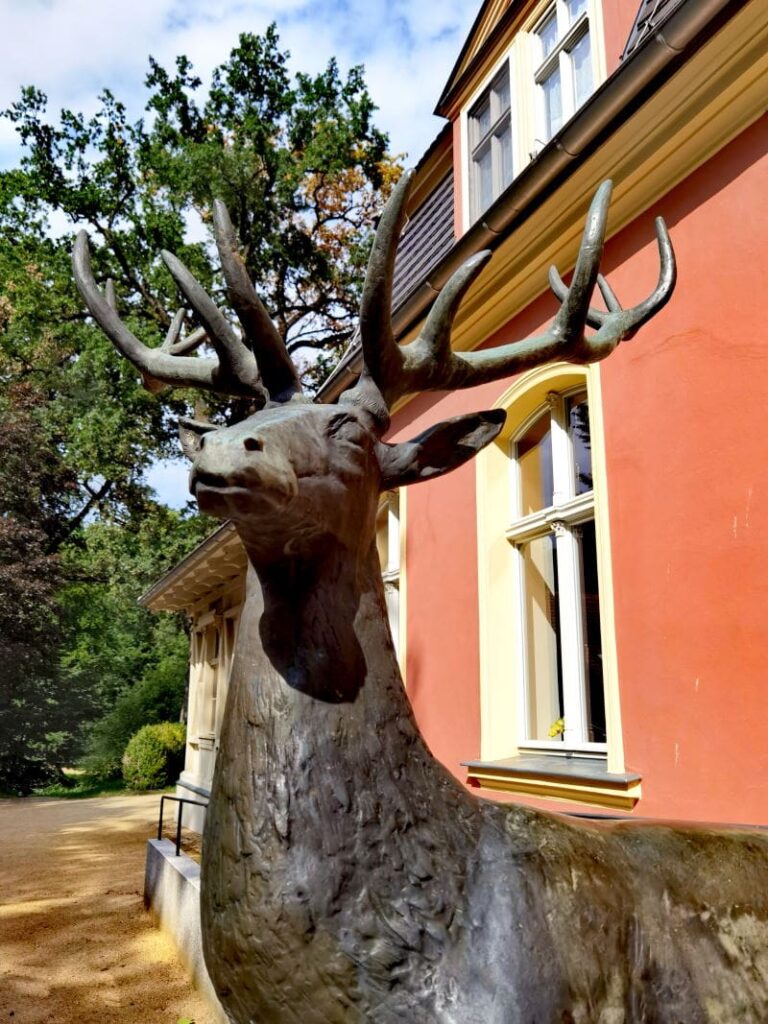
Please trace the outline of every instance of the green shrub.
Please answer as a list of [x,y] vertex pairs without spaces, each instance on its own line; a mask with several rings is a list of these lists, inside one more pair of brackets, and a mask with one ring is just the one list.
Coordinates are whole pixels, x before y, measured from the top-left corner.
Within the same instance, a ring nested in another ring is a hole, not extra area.
[[122,758],[123,777],[128,787],[138,791],[163,788],[171,784],[176,779],[183,766],[186,728],[182,723],[164,722],[142,727],[129,741]]
[[78,760],[78,767],[93,777],[105,780],[121,778],[122,758],[129,740],[144,725],[177,720],[186,701],[186,686],[188,671],[188,642],[184,633],[170,634],[155,638],[156,663],[145,669],[142,677],[119,696],[107,713],[88,727],[84,755]]

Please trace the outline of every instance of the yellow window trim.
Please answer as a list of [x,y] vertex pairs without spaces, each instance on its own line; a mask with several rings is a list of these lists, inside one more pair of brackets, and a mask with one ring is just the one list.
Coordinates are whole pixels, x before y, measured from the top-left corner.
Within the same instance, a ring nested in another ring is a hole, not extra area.
[[[397,489],[398,501],[398,630],[397,652],[399,666],[404,685],[406,680],[407,646],[407,577],[406,544],[407,487],[402,486]],[[387,504],[387,491],[380,496],[377,516]]]
[[[494,407],[508,410],[507,424],[495,442],[483,450],[476,458],[480,642],[481,761],[490,762],[518,756],[517,738],[520,734],[515,666],[514,633],[509,626],[515,619],[515,603],[511,581],[513,577],[513,553],[504,533],[509,519],[510,488],[508,447],[511,437],[521,423],[546,402],[547,392],[586,386],[590,412],[595,516],[607,734],[607,771],[616,775],[625,772],[613,608],[614,604],[604,446],[604,432],[599,364],[584,368],[562,363],[538,368],[522,376],[497,399]],[[524,785],[534,785],[527,776]]]
[[604,781],[562,779],[524,774],[517,775],[512,771],[497,772],[490,763],[487,767],[472,767],[468,772],[468,782],[486,789],[555,800],[630,811],[641,797],[641,784],[638,780],[612,783]]

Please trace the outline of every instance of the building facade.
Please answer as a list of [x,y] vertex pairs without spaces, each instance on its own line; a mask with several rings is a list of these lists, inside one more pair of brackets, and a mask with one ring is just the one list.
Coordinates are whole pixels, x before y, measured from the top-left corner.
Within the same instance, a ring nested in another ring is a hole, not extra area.
[[[391,440],[406,440],[441,419],[476,409],[505,408],[507,425],[496,442],[454,473],[381,500],[379,544],[390,615],[408,693],[431,750],[459,779],[486,795],[575,812],[755,823],[768,821],[768,752],[761,732],[768,722],[768,477],[761,426],[768,367],[761,289],[768,270],[768,120],[765,115],[768,62],[768,9],[758,0],[635,0],[485,0],[437,105],[446,126],[419,164],[396,271],[393,323],[401,342],[415,337],[432,300],[458,264],[484,247],[495,254],[462,303],[452,342],[460,351],[501,344],[542,332],[558,309],[546,277],[552,263],[566,279],[574,262],[587,205],[599,182],[609,176],[615,183],[602,270],[625,306],[651,294],[659,269],[653,217],[665,217],[678,258],[678,287],[669,305],[604,363],[586,367],[560,363],[470,391],[419,395],[400,405],[392,417]],[[179,795],[199,795],[209,788],[244,580],[245,558],[232,525],[225,525],[144,597],[151,609],[185,609],[193,623],[188,750]],[[319,397],[332,402],[359,370],[359,353],[352,347]]]

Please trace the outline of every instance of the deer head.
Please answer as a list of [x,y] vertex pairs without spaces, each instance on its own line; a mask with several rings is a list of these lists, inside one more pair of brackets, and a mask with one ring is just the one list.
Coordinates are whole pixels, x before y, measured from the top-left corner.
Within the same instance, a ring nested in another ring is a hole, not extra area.
[[[591,204],[572,281],[567,288],[553,266],[549,283],[562,304],[552,324],[544,334],[489,350],[455,354],[450,345],[452,323],[463,297],[492,254],[484,250],[471,258],[453,275],[433,305],[419,336],[406,346],[397,344],[391,324],[392,281],[398,240],[403,224],[412,175],[405,173],[388,202],[376,232],[363,291],[359,331],[365,365],[358,383],[333,406],[315,403],[305,397],[287,350],[250,282],[225,205],[214,202],[214,229],[230,302],[243,330],[239,335],[187,269],[172,254],[163,252],[165,263],[203,327],[180,340],[183,311],[177,314],[165,340],[158,349],[144,346],[119,319],[110,286],[103,295],[92,276],[86,233],[79,233],[73,255],[75,279],[90,312],[120,352],[139,369],[147,387],[190,386],[251,400],[254,413],[230,428],[188,419],[180,422],[182,445],[193,461],[190,486],[203,511],[232,520],[249,532],[260,558],[273,560],[287,550],[310,549],[332,536],[349,548],[370,540],[378,491],[435,477],[465,462],[497,436],[505,419],[500,409],[445,420],[409,442],[391,445],[382,440],[389,425],[389,410],[397,397],[424,390],[452,390],[492,381],[552,360],[586,363],[605,358],[621,341],[628,339],[668,301],[675,284],[675,261],[669,236],[661,217],[656,222],[661,267],[658,285],[650,297],[636,307],[624,310],[599,270],[612,183],[601,184]],[[207,337],[216,354],[216,359],[188,354]],[[589,306],[596,283],[608,308],[604,311]]]

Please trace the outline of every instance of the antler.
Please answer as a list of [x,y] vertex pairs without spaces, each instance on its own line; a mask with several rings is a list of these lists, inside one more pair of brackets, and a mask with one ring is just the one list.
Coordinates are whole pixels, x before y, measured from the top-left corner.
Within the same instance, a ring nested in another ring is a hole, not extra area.
[[[214,205],[214,228],[229,297],[242,325],[246,341],[240,337],[186,266],[171,253],[163,251],[161,255],[171,275],[202,323],[202,327],[183,339],[179,338],[183,317],[183,309],[176,314],[163,343],[157,348],[146,347],[125,325],[117,315],[113,284],[109,281],[104,294],[97,286],[91,269],[88,237],[84,230],[78,234],[73,251],[73,265],[76,284],[91,314],[121,354],[140,370],[146,388],[154,392],[164,385],[198,388],[232,396],[250,398],[263,406],[267,400],[283,403],[302,391],[298,376],[281,338],[257,296],[238,251],[236,238],[225,205],[217,200]],[[210,340],[218,359],[187,356],[205,340]]]
[[284,402],[302,391],[297,372],[281,337],[255,291],[239,251],[238,241],[225,204],[217,198],[213,204],[213,219],[215,236],[226,282],[228,296],[242,326],[244,333],[256,355],[262,378],[273,401]]
[[173,277],[201,319],[207,335],[216,351],[218,359],[176,355],[172,350],[176,344],[174,325],[161,348],[148,348],[124,325],[109,299],[98,288],[91,269],[87,232],[80,231],[73,250],[73,267],[76,284],[91,314],[121,354],[139,370],[150,389],[155,390],[158,383],[179,387],[193,387],[234,396],[254,398],[265,404],[266,395],[259,378],[258,368],[253,354],[232,331],[223,316],[190,273],[176,258],[167,253],[162,254]]
[[[181,340],[179,337],[184,317],[184,309],[179,309],[172,320],[159,351],[169,353],[174,356],[184,354],[197,348],[207,337],[206,331],[200,327]],[[152,393],[157,393],[165,386],[164,382],[142,370],[141,374],[144,387]],[[111,310],[117,314],[117,305],[114,282],[109,278],[105,284],[104,298]]]
[[[621,340],[628,339],[668,301],[676,281],[675,259],[670,239],[662,218],[656,221],[661,267],[658,285],[650,297],[638,306],[624,311],[605,279],[598,274],[612,185],[608,180],[599,187],[590,207],[571,285],[566,288],[555,268],[550,271],[550,284],[562,304],[550,328],[541,335],[480,352],[454,353],[449,346],[452,325],[461,300],[490,257],[489,250],[474,255],[453,274],[435,302],[417,339],[401,347],[394,338],[390,313],[395,256],[412,176],[405,174],[394,191],[381,218],[371,254],[361,304],[360,327],[364,366],[360,387],[365,389],[373,380],[388,406],[401,395],[422,390],[451,390],[475,386],[557,359],[585,364],[605,358]],[[589,304],[596,282],[609,309],[605,312],[594,309]],[[598,331],[588,338],[583,330],[588,323]]]
[[[650,297],[635,307],[624,310],[608,282],[601,273],[597,275],[597,284],[607,307],[607,312],[588,306],[586,321],[590,327],[601,329],[608,326],[613,334],[619,329],[623,341],[630,340],[645,323],[669,300],[676,283],[676,264],[670,237],[663,217],[656,217],[655,223],[660,259],[660,272],[657,285]],[[549,269],[549,283],[554,294],[563,302],[567,297],[568,290],[554,265]],[[599,329],[598,335],[586,340],[590,343],[599,336]]]

